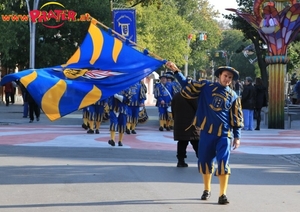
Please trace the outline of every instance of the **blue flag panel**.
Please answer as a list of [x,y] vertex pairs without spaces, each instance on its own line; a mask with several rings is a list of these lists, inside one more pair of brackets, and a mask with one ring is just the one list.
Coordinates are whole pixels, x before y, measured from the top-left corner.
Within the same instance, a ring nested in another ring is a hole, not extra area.
[[40,69],[31,69],[8,75],[2,79],[1,85],[14,80],[18,80],[22,83],[50,120],[54,121],[72,112],[92,104],[99,100],[103,100],[141,80],[167,62],[164,60],[159,60],[143,53],[133,48],[97,26],[92,21],[87,34],[83,42],[71,58],[65,64],[58,66]]

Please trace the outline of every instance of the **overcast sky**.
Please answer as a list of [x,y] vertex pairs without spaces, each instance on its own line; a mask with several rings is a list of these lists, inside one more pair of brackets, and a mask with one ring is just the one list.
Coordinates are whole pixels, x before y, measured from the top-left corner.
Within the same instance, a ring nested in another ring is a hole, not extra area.
[[[219,10],[220,14],[229,14],[233,12],[231,12],[224,9],[226,8],[232,8],[237,9],[238,7],[236,1],[237,0],[208,0],[211,5],[215,7],[214,8],[215,10]],[[218,18],[222,18],[222,15],[220,15],[220,17]]]

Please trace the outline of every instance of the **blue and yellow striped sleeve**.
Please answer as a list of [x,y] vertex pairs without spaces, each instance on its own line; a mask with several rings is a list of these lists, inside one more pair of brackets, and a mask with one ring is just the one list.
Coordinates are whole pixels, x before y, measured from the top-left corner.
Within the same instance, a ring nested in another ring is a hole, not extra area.
[[233,103],[233,105],[230,111],[230,125],[232,126],[233,130],[234,139],[235,138],[240,138],[241,136],[241,128],[245,127],[244,126],[243,120],[243,116],[241,102],[240,98],[238,97]]

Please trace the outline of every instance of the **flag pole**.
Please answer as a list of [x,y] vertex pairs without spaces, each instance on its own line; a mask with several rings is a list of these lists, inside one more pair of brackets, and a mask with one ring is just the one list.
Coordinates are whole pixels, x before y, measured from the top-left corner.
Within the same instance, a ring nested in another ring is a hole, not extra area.
[[99,25],[107,30],[109,30],[114,34],[121,38],[127,42],[127,41],[131,44],[139,48],[147,51],[147,55],[148,54],[162,61],[166,59],[164,59],[157,55],[149,51],[145,48],[130,40],[125,37],[112,29],[108,27],[94,18],[88,14],[86,14],[86,17],[89,17],[90,21],[94,24],[99,24]]

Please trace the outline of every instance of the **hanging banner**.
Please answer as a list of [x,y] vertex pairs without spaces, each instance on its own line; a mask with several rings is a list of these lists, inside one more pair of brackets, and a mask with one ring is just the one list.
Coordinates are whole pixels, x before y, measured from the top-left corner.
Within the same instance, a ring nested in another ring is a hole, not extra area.
[[136,39],[136,13],[135,9],[113,9],[113,16],[114,30],[129,40],[135,43],[137,42]]

